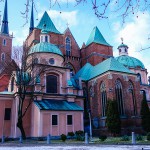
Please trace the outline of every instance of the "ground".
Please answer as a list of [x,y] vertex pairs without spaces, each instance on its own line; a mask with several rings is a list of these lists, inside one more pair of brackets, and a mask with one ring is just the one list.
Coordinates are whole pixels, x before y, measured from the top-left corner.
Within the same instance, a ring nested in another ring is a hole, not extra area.
[[57,146],[58,145],[37,146],[39,147],[35,146],[26,146],[24,145],[20,146],[22,145],[7,147],[5,147],[1,144],[0,150],[21,150],[19,149],[26,150],[36,150],[34,149],[39,150],[142,150],[143,147],[143,150],[150,150],[150,145],[98,145],[100,144],[96,145],[72,145],[74,146],[68,145],[64,145],[64,144]]

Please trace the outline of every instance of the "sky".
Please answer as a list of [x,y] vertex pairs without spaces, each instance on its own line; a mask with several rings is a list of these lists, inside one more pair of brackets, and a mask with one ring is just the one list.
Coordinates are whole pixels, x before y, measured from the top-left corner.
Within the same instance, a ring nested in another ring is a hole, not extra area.
[[[129,55],[137,58],[143,62],[148,71],[150,76],[150,49],[143,50],[141,51],[142,48],[150,47],[150,40],[147,39],[150,37],[150,11],[145,11],[144,13],[139,11],[138,14],[131,14],[126,20],[124,24],[122,22],[122,18],[116,13],[112,11],[113,4],[109,6],[107,14],[108,14],[108,19],[99,19],[95,16],[91,6],[91,1],[89,0],[87,3],[78,5],[75,4],[74,0],[68,0],[68,6],[65,0],[60,0],[60,8],[57,4],[53,6],[53,0],[50,8],[49,0],[36,0],[35,5],[37,12],[34,10],[35,25],[36,27],[41,17],[45,11],[47,11],[57,29],[62,33],[64,32],[68,25],[77,43],[81,47],[84,41],[86,43],[91,32],[94,27],[97,26],[104,37],[109,44],[113,46],[113,53],[116,58],[119,54],[117,48],[121,43],[121,38],[123,38],[124,44],[127,44],[129,48]],[[25,20],[21,14],[25,9],[25,4],[24,6],[26,0],[8,0],[8,7],[9,29],[11,35],[12,31],[14,36],[13,43],[14,46],[21,45],[26,38],[28,34],[29,30],[29,22],[24,26]],[[0,2],[0,15],[3,15],[4,2]],[[29,11],[29,19],[30,21],[30,9]]]

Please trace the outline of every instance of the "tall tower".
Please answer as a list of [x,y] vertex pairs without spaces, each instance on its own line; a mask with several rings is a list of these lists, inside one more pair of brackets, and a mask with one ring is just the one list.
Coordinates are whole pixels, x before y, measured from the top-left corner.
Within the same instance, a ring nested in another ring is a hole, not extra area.
[[29,34],[33,31],[34,27],[34,17],[33,4],[33,0],[32,3],[31,14],[30,23]]
[[8,19],[8,13],[7,4],[7,0],[5,0],[5,3],[4,10],[2,23],[0,35],[0,66],[4,61],[8,60],[6,61],[10,61],[11,59],[12,42],[12,35],[9,34]]

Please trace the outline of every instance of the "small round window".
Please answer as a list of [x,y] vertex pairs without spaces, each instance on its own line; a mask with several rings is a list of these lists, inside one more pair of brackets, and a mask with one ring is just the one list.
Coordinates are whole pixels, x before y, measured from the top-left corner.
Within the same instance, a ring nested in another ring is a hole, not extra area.
[[50,64],[53,65],[55,63],[54,58],[50,58],[49,61]]

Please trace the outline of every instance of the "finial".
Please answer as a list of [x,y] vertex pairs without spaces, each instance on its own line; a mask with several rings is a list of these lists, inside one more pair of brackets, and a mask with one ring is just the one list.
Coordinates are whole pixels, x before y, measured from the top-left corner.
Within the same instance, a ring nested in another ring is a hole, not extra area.
[[121,37],[122,45],[123,43],[123,38]]
[[66,26],[67,24],[67,29],[69,27],[69,23],[67,22]]

